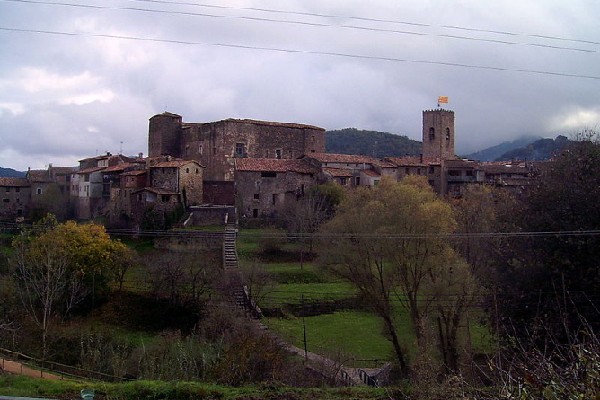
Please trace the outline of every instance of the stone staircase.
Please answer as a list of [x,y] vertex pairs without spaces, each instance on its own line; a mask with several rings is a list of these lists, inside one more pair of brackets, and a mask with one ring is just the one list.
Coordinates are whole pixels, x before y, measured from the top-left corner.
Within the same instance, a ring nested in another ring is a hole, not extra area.
[[260,309],[250,297],[247,287],[244,285],[240,271],[238,267],[238,261],[236,245],[237,228],[235,224],[227,224],[225,228],[223,251],[223,264],[228,283],[228,287],[231,295],[236,305],[254,318],[260,318],[262,315]]

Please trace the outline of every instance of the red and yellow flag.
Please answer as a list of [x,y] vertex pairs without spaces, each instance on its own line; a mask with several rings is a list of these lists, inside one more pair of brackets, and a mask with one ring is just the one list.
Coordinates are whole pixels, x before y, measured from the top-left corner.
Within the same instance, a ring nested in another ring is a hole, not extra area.
[[438,96],[438,104],[447,104],[448,102],[448,96]]

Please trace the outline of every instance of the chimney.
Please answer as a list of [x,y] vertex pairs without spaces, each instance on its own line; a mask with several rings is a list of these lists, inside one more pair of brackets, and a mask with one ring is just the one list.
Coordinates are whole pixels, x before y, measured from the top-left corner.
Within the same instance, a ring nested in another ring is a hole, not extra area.
[[143,159],[143,153],[141,152],[139,153],[138,154],[138,158]]

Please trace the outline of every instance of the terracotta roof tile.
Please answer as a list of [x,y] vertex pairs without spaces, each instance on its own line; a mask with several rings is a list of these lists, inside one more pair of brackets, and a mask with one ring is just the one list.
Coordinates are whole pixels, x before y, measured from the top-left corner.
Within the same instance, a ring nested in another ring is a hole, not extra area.
[[121,176],[136,176],[145,174],[148,172],[145,170],[130,170],[132,171],[128,171],[121,174]]
[[447,167],[462,168],[478,168],[480,163],[476,161],[471,160],[457,159],[451,159],[449,160],[445,160],[444,163],[445,163]]
[[26,187],[30,186],[30,185],[29,181],[25,178],[5,177],[0,177],[0,186],[5,187]]
[[296,123],[291,123],[275,122],[258,120],[248,119],[233,119],[231,118],[223,120],[214,122],[202,123],[183,123],[181,127],[186,128],[191,127],[196,125],[200,125],[220,123],[234,123],[247,124],[269,126],[274,126],[294,128],[301,129],[312,129],[324,131],[326,130],[323,128],[311,125]]
[[381,176],[379,173],[372,169],[364,169],[366,170],[361,170],[361,173],[363,173],[368,176],[373,177],[379,177]]
[[425,157],[421,158],[420,156],[404,156],[402,157],[386,157],[384,160],[388,161],[393,164],[400,167],[409,166],[418,166],[423,167],[431,165],[441,165],[441,159],[432,157]]
[[48,182],[52,182],[52,180],[50,176],[49,175],[48,170],[28,170],[26,175],[27,179],[31,182],[41,182],[39,183]]
[[106,169],[106,167],[92,167],[88,168],[79,171],[76,173],[80,175],[82,174],[86,174],[101,171]]
[[179,193],[160,188],[149,187],[145,187],[147,188],[140,189],[133,192],[131,193],[139,193],[145,191],[151,192],[157,194],[161,194],[178,195]]
[[518,174],[525,175],[529,174],[529,170],[525,166],[506,164],[486,164],[481,164],[480,168],[487,174]]
[[235,161],[236,171],[255,172],[294,172],[308,174],[318,172],[315,168],[311,167],[308,162],[302,159],[281,159],[259,158],[237,158]]
[[307,158],[311,158],[316,160],[322,163],[346,163],[363,164],[361,163],[370,164],[375,164],[379,162],[379,160],[367,156],[359,155],[338,154],[330,153],[311,153],[304,156]]
[[171,161],[167,161],[161,162],[151,166],[151,168],[179,168],[188,164],[191,163],[197,164],[197,165],[202,167],[203,166],[196,161],[192,160],[173,160]]
[[353,175],[352,170],[348,169],[338,168],[325,167],[321,170],[323,170],[323,172],[331,176],[332,177],[352,177]]

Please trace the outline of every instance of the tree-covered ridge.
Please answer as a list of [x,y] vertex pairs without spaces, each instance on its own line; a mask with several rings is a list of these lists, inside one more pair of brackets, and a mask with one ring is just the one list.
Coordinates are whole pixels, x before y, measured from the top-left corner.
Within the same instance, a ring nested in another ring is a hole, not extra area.
[[361,130],[354,128],[346,128],[341,130],[327,131],[325,135],[326,143],[326,150],[328,153],[349,154],[364,155],[373,156],[378,158],[389,157],[397,157],[407,155],[417,155],[421,153],[421,142],[410,139],[408,137],[385,132]]
[[26,173],[19,171],[17,171],[11,168],[6,168],[0,167],[0,177],[24,177]]
[[560,135],[553,139],[541,139],[521,148],[510,150],[499,157],[494,161],[524,160],[531,161],[540,161],[549,159],[561,152],[571,141],[565,136]]

